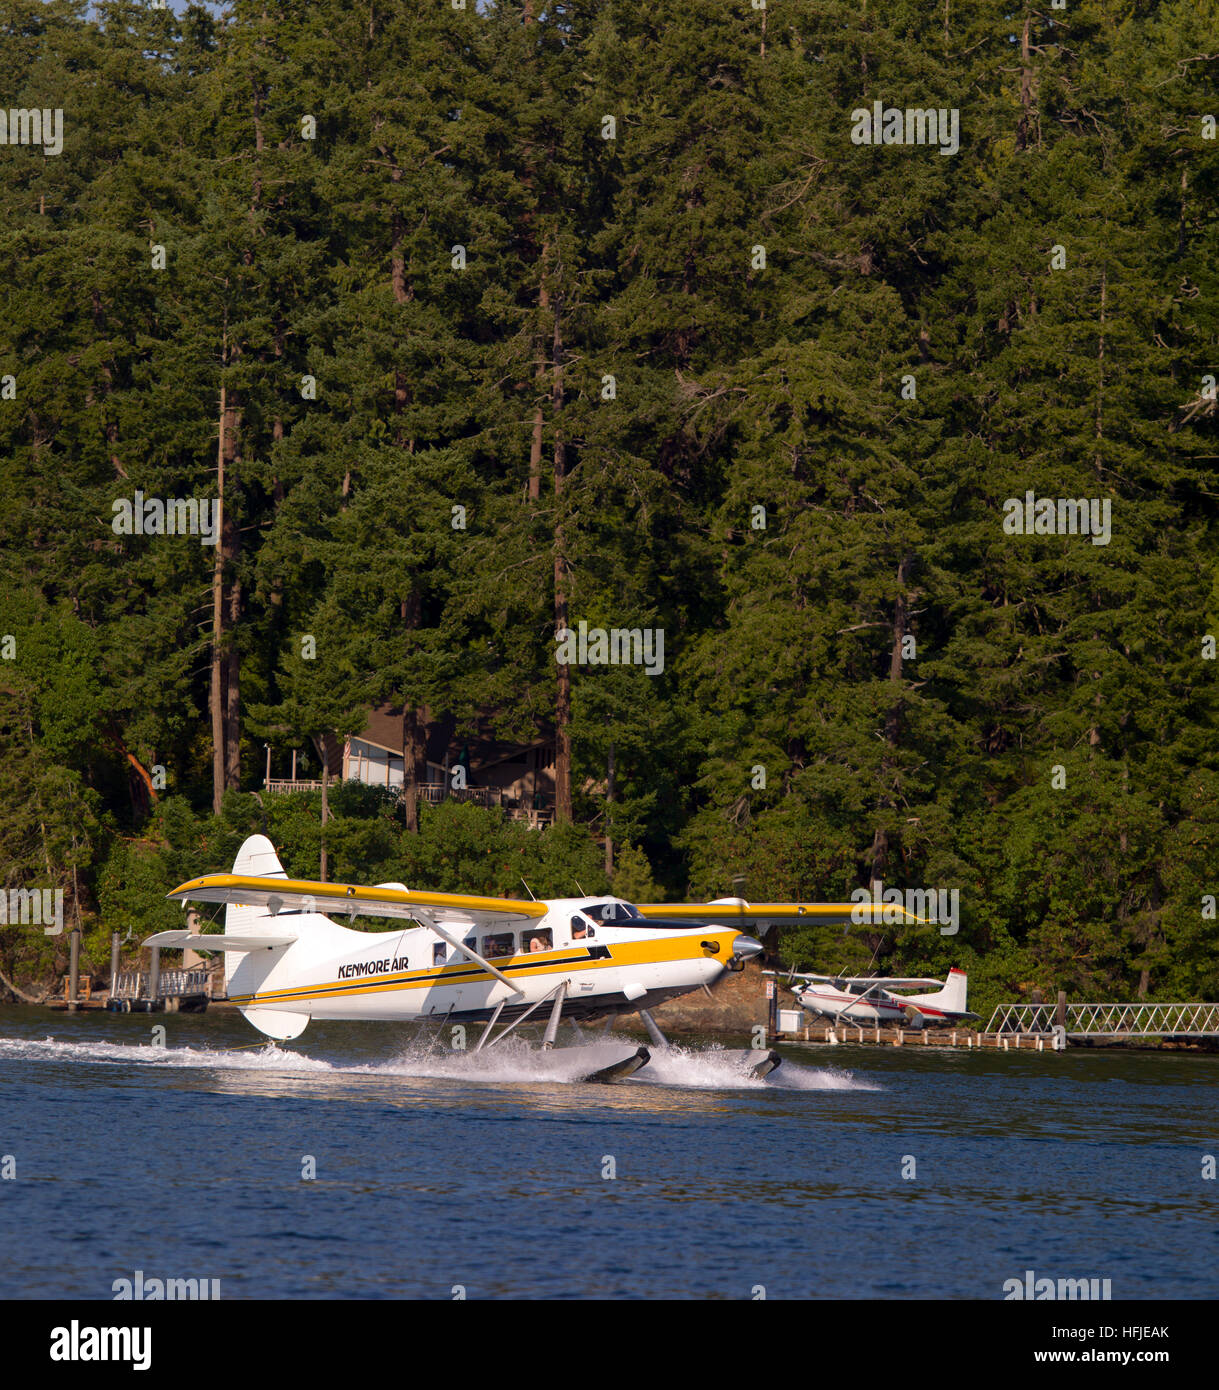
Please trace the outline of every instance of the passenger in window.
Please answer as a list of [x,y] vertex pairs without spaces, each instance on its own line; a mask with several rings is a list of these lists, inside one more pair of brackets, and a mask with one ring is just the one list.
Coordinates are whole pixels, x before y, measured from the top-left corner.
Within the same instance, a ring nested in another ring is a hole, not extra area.
[[531,936],[529,942],[529,949],[530,953],[545,951],[551,949],[551,933],[549,929],[543,929],[534,932]]
[[445,942],[438,942],[433,944],[433,966],[440,966],[445,963],[447,947]]

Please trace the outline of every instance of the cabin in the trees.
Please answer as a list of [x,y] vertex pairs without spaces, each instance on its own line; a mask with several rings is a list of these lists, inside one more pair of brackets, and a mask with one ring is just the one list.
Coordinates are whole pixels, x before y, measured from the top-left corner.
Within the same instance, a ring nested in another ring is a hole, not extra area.
[[[554,812],[555,743],[552,731],[543,730],[543,736],[528,742],[508,742],[495,736],[489,715],[480,718],[475,733],[458,733],[456,719],[450,715],[424,724],[425,754],[419,790],[420,799],[434,804],[450,798],[490,806],[502,806],[509,815],[538,828],[552,823]],[[326,736],[326,758],[333,778],[401,789],[403,785],[403,723],[401,706],[386,705],[370,711],[363,730],[340,741],[333,733]],[[295,766],[291,779],[266,778],[268,791],[287,791],[320,788],[320,780],[297,778]]]

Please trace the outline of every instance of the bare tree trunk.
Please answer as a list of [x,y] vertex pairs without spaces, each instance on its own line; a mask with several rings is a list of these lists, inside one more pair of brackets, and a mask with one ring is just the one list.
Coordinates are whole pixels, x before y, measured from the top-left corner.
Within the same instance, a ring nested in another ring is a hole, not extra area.
[[1021,79],[1020,92],[1021,116],[1018,123],[1015,140],[1016,148],[1022,150],[1028,147],[1032,123],[1033,72],[1032,72],[1030,37],[1031,18],[1026,16],[1023,27],[1021,41]]
[[[900,562],[897,577],[897,591],[894,606],[893,631],[889,678],[895,689],[893,702],[885,716],[885,739],[888,750],[895,754],[899,744],[903,703],[901,692],[904,666],[903,646],[908,630],[909,616],[906,586],[913,557],[907,554]],[[881,824],[875,829],[871,850],[871,881],[883,880],[887,871],[892,846],[889,833]],[[888,776],[894,769],[896,760],[887,753],[882,762],[883,775]],[[885,790],[878,804],[878,810],[883,811],[891,807],[892,801]]]
[[328,882],[328,862],[326,842],[326,827],[329,819],[328,792],[329,772],[328,751],[324,734],[317,741],[322,763],[321,794],[322,800],[319,869],[320,882]]
[[[229,591],[229,610],[228,643],[225,655],[225,789],[240,789],[241,775],[241,733],[240,678],[241,658],[236,639],[242,608],[242,589],[239,580],[233,578]],[[235,563],[240,546],[240,534],[231,508],[230,520],[226,519],[225,529],[229,532],[226,560]]]
[[[553,473],[555,502],[554,547],[554,603],[556,632],[568,626],[568,607],[570,568],[567,559],[563,507],[566,455],[560,427],[560,413],[563,401],[562,372],[562,345],[559,307],[556,301],[554,317],[552,402],[555,432]],[[571,684],[570,663],[558,663],[556,710],[555,818],[557,822],[570,822],[573,816],[571,773],[572,754],[571,737]]]
[[[530,455],[528,494],[530,500],[540,500],[541,486],[544,416],[541,394],[541,384],[546,374],[546,364],[543,359],[542,344],[538,342],[539,359],[534,378],[538,382],[539,398],[535,410]],[[539,292],[539,308],[544,311],[550,308],[550,298],[545,278],[547,269],[549,244],[547,239],[542,247]]]
[[[1100,302],[1100,325],[1098,351],[1098,375],[1096,413],[1096,436],[1099,444],[1103,437],[1103,401],[1106,311],[1107,295],[1107,269],[1103,269]],[[1102,461],[1099,447],[1095,459],[1095,465],[1098,477],[1102,470]]]
[[607,782],[605,836],[605,873],[612,878],[614,866],[612,832],[612,812],[615,790],[615,761],[614,746],[611,742],[608,750],[607,763]]
[[[213,564],[212,591],[213,625],[210,663],[211,667],[210,708],[213,745],[213,812],[220,813],[225,785],[225,727],[223,691],[224,656],[222,647],[224,634],[223,579],[223,545],[217,544]],[[227,406],[227,388],[222,384],[220,394],[218,460],[218,495],[216,524],[219,532],[223,532],[224,512]],[[222,370],[226,353],[222,350]]]

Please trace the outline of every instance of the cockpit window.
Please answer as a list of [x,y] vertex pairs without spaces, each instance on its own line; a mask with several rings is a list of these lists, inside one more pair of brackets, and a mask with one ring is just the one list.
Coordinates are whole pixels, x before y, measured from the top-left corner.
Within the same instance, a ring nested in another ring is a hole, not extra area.
[[601,903],[592,904],[582,909],[585,914],[594,920],[606,924],[622,923],[639,919],[638,909],[630,903],[618,901],[609,901]]
[[581,916],[573,916],[570,921],[571,939],[575,941],[595,938],[595,929],[587,919]]

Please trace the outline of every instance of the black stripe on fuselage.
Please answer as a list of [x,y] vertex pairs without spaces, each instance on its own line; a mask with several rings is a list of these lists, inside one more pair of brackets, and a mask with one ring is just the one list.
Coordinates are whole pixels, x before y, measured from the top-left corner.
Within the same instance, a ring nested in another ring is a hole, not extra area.
[[[290,994],[293,1000],[307,998],[320,994],[332,995],[364,991],[394,985],[410,985],[425,981],[435,987],[467,982],[480,977],[494,979],[482,966],[473,963],[462,970],[449,970],[442,975],[431,977],[429,971],[416,972],[404,977],[397,974],[386,976],[369,975],[347,983],[334,982],[283,990],[284,995]],[[611,960],[609,948],[605,946],[592,946],[581,955],[543,960],[527,960],[495,966],[504,974],[542,967],[585,964],[591,960]],[[279,991],[272,991],[268,997],[256,995],[248,997],[250,1004],[288,1002],[279,998]],[[240,996],[233,1002],[242,1002],[247,996]]]

